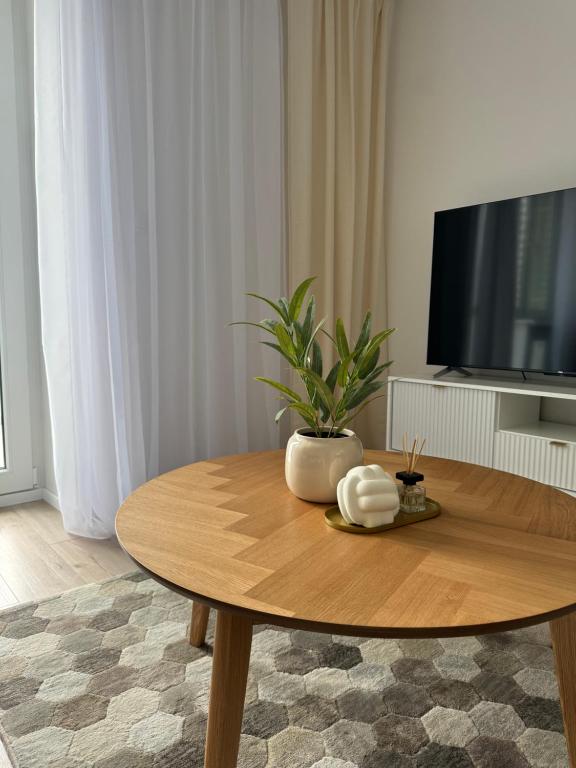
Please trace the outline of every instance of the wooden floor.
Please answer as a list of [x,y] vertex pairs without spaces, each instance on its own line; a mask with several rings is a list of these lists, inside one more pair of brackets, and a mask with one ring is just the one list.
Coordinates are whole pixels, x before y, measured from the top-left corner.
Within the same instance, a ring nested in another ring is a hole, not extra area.
[[100,541],[72,536],[64,531],[59,512],[45,502],[40,501],[19,506],[0,508],[0,609],[19,603],[42,599],[75,587],[99,581],[134,570],[135,566],[122,550],[115,540]]
[[[99,581],[134,570],[135,566],[122,550],[115,540],[100,541],[75,537],[64,532],[59,512],[45,502],[34,502],[20,506],[0,508],[0,610],[15,604],[37,600],[59,594],[71,588]],[[0,741],[0,768],[10,768],[11,764]]]

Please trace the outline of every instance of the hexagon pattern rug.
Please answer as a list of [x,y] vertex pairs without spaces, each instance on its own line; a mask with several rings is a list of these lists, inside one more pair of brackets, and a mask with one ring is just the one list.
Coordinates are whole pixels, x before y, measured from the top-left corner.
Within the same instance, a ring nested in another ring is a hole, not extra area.
[[[567,768],[568,763],[547,625],[536,628],[474,638],[398,641],[351,638],[255,627],[239,762],[240,768],[511,768]],[[212,626],[203,649],[190,648],[186,638],[191,603],[138,573],[71,591],[55,599],[7,610],[0,614],[0,732],[15,766],[22,768],[201,768],[211,665]]]

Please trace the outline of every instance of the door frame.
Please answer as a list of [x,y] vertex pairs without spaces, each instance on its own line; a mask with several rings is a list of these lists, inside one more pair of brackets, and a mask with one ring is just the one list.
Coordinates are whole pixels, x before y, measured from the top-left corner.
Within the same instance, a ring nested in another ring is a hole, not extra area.
[[0,72],[4,74],[0,79],[0,146],[2,153],[0,168],[0,369],[6,469],[0,470],[0,495],[24,491],[35,488],[32,446],[29,368],[29,333],[26,306],[27,297],[24,266],[24,228],[19,158],[16,79],[13,22],[11,3],[6,0],[0,0]]

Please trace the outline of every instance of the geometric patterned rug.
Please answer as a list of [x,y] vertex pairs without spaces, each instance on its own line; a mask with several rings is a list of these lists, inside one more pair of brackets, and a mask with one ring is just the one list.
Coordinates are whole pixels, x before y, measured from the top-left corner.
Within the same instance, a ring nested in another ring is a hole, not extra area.
[[[349,638],[255,626],[238,768],[569,768],[547,624],[535,628],[478,637],[429,640],[386,640]],[[212,624],[204,648],[194,649],[186,642],[190,602],[138,573],[74,590],[53,599],[0,612],[0,734],[17,768],[202,768],[211,665]]]

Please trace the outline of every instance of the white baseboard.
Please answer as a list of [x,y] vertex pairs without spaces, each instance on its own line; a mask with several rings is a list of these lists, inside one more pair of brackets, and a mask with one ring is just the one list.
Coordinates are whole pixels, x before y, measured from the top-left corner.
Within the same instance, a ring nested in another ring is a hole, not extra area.
[[47,488],[42,488],[42,499],[59,511],[61,511],[60,508],[58,496]]
[[41,500],[43,497],[41,487],[29,490],[13,493],[4,494],[0,495],[0,507],[4,507],[23,504],[29,502]]
[[60,509],[57,495],[45,488],[37,488],[19,492],[0,495],[0,508],[28,503],[36,501],[43,500],[58,510]]

